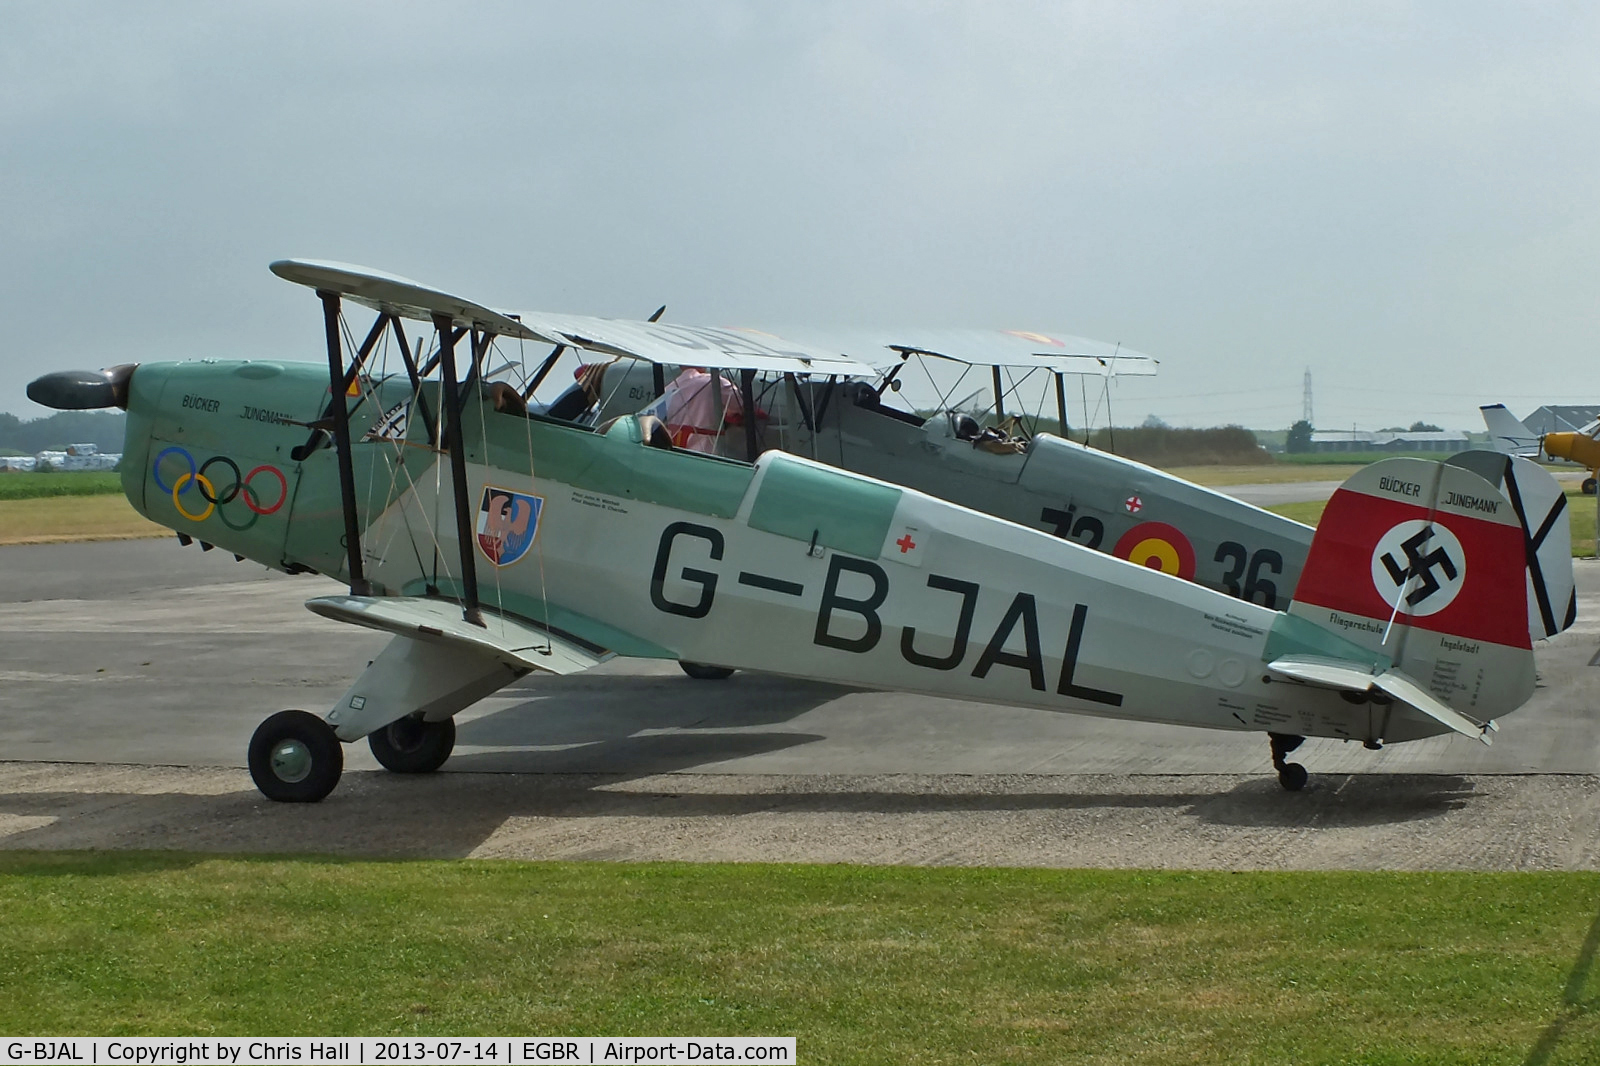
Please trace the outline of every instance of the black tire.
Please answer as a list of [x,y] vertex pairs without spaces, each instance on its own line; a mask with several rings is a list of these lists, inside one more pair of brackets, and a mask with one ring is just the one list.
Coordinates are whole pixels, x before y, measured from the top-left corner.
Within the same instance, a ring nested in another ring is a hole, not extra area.
[[248,749],[248,766],[255,785],[269,799],[280,802],[320,802],[335,788],[342,774],[343,748],[333,729],[325,720],[302,710],[284,710],[266,719],[253,734]]
[[733,668],[724,667],[679,660],[679,664],[684,673],[697,680],[723,680],[729,677],[735,672]]
[[369,746],[375,758],[388,770],[398,773],[427,773],[438,770],[452,753],[457,733],[453,718],[436,721],[427,721],[413,716],[394,721],[368,735]]
[[1584,495],[1595,495],[1597,490],[1597,479],[1593,477],[1589,477],[1582,482],[1581,491]]
[[1279,781],[1283,788],[1289,791],[1300,791],[1305,787],[1309,776],[1307,771],[1302,765],[1294,763],[1287,763],[1279,772]]

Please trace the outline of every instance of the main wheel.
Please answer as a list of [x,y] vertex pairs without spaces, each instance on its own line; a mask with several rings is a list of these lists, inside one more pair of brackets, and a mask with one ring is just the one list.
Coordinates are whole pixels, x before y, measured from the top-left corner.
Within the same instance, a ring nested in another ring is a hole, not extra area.
[[1279,780],[1283,788],[1289,791],[1298,791],[1304,788],[1308,780],[1308,773],[1302,765],[1295,763],[1287,763],[1279,770]]
[[679,660],[679,664],[684,673],[697,680],[722,680],[727,678],[735,672],[733,668],[724,667]]
[[368,735],[369,746],[375,758],[388,770],[399,773],[427,773],[437,770],[451,755],[457,732],[453,718],[431,721],[409,716],[388,724]]
[[252,736],[248,750],[248,765],[254,784],[268,799],[281,802],[318,802],[327,796],[339,782],[343,765],[343,748],[331,726],[323,719],[302,710],[285,710],[271,716],[260,725]]
[[1595,495],[1597,490],[1597,481],[1595,477],[1590,477],[1583,480],[1581,487],[1581,492],[1585,495]]

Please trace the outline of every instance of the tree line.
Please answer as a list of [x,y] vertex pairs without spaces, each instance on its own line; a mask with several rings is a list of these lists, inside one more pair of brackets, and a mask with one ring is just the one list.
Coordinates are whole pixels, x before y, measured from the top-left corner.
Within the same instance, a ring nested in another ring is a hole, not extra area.
[[93,443],[101,452],[118,453],[123,449],[126,414],[120,411],[62,411],[40,418],[25,420],[8,413],[0,413],[0,453],[32,455],[45,450],[63,450],[68,444]]

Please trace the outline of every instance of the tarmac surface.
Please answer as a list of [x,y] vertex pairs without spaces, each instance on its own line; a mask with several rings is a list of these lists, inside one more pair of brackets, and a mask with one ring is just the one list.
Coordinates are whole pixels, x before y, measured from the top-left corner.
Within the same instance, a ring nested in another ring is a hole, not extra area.
[[1223,487],[1217,490],[1259,507],[1270,507],[1278,504],[1327,500],[1342,483],[1339,479],[1314,481],[1236,485]]
[[258,795],[242,768],[249,735],[266,715],[289,706],[324,712],[387,638],[310,615],[302,601],[340,587],[322,578],[284,576],[170,539],[0,548],[0,723],[8,742],[0,762],[0,848],[144,848],[394,856],[731,860],[1255,869],[1600,869],[1600,729],[1597,724],[1600,564],[1579,561],[1580,617],[1575,628],[1537,649],[1542,686],[1488,746],[1449,736],[1368,752],[1359,745],[1311,739],[1295,755],[1313,774],[1305,792],[1285,794],[1271,771],[1265,736],[1127,723],[739,674],[724,682],[694,682],[669,663],[622,659],[569,678],[530,677],[459,715],[457,751],[441,773],[412,778],[380,771],[363,744],[346,746],[346,777],[322,805],[275,805]]

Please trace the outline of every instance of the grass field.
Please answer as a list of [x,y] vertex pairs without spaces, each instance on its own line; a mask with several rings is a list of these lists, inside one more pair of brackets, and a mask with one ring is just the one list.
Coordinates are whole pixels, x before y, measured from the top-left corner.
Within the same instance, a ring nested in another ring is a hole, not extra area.
[[1274,456],[1275,462],[1286,465],[1308,467],[1349,464],[1366,464],[1394,457],[1413,457],[1436,460],[1447,457],[1449,453],[1434,451],[1372,451],[1362,452],[1279,453]]
[[121,493],[121,475],[112,471],[81,471],[77,472],[13,472],[0,474],[0,501],[59,496],[87,496]]
[[1585,874],[1235,874],[739,865],[292,861],[151,854],[9,853],[0,856],[0,1025],[4,1033],[301,1035],[382,1034],[796,1035],[804,1063],[1600,1062],[1600,876]]
[[1360,464],[1345,463],[1334,465],[1320,465],[1309,469],[1305,466],[1288,464],[1195,466],[1174,467],[1166,471],[1176,476],[1210,488],[1249,484],[1284,483],[1310,481],[1343,481],[1361,468]]
[[171,531],[145,519],[136,512],[126,498],[119,493],[114,495],[74,496],[48,496],[29,499],[0,500],[0,544],[11,544],[123,539],[172,535]]

